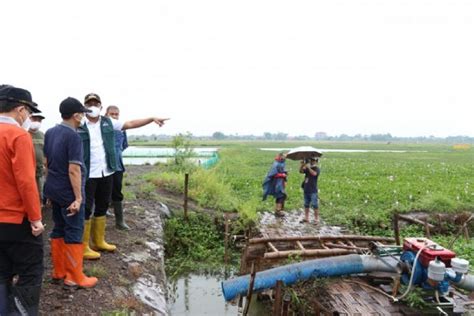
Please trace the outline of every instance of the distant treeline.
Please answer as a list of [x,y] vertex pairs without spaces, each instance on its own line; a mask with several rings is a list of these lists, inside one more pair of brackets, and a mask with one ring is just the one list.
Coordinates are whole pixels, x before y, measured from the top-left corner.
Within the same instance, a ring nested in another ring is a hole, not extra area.
[[[399,142],[422,143],[447,143],[452,144],[465,143],[474,144],[474,137],[464,136],[455,136],[441,137],[429,136],[407,137],[401,137],[393,136],[389,133],[385,134],[376,134],[364,135],[360,134],[352,135],[342,134],[334,136],[329,135],[323,132],[318,132],[312,137],[306,135],[296,136],[290,136],[286,133],[274,133],[266,132],[262,135],[248,135],[226,134],[219,132],[215,132],[209,136],[196,136],[188,133],[187,137],[198,140],[238,140],[247,141],[251,140],[262,141],[289,141],[293,140],[300,141],[342,141],[383,142]],[[129,135],[129,141],[136,142],[142,142],[165,141],[172,140],[175,135],[156,135]]]

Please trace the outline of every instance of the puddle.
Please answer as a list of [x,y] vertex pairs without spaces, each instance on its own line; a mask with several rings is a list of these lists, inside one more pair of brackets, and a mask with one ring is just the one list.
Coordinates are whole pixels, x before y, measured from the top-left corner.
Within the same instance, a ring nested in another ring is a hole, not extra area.
[[[230,316],[238,315],[238,305],[225,302],[222,294],[221,285],[222,277],[207,275],[190,274],[175,281],[170,282],[168,290],[169,295],[168,302],[168,306],[169,314],[173,316],[209,315]],[[272,313],[262,304],[253,297],[248,315],[268,315]]]

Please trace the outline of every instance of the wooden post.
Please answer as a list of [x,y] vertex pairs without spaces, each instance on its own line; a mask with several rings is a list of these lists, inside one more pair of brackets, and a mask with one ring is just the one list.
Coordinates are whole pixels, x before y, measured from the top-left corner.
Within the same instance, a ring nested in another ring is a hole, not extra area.
[[468,231],[468,226],[465,226],[464,229],[464,236],[466,240],[470,240],[469,229]]
[[184,217],[187,222],[188,220],[188,191],[189,175],[187,172],[185,175],[184,192]]
[[427,216],[424,220],[424,225],[425,235],[427,238],[431,238],[430,229],[428,221],[428,220]]
[[283,300],[282,316],[288,316],[289,308],[291,300],[291,298],[289,294],[285,294]]
[[401,242],[400,241],[400,236],[399,219],[399,214],[397,213],[395,213],[393,217],[393,226],[395,237],[396,245],[400,246]]
[[283,282],[280,280],[279,279],[276,283],[275,292],[275,298],[273,306],[273,316],[281,316],[282,302],[282,292]]
[[224,245],[225,249],[224,256],[224,262],[226,266],[228,263],[229,258],[228,257],[228,251],[229,233],[229,224],[228,213],[224,213],[225,229],[225,236]]
[[250,282],[247,294],[247,299],[245,305],[244,311],[243,312],[243,316],[246,316],[248,313],[250,305],[253,292],[254,283],[255,279],[256,271],[255,267],[255,263],[253,260],[251,270],[251,275]]

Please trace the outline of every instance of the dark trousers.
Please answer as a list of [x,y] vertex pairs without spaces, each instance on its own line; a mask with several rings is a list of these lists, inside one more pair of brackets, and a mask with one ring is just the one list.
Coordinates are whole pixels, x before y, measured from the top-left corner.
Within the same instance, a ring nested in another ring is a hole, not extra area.
[[111,197],[113,202],[122,202],[124,198],[123,196],[122,189],[123,175],[123,171],[117,171],[112,175],[113,179],[113,182],[112,193]]
[[110,176],[99,178],[89,178],[86,182],[86,188],[85,186],[86,193],[85,220],[89,220],[92,214],[92,209],[95,205],[94,216],[96,217],[105,216],[109,205],[112,191],[113,179],[113,175],[108,175]]
[[52,200],[52,204],[54,227],[50,236],[52,238],[64,238],[64,242],[67,244],[78,244],[82,243],[83,232],[84,228],[84,224],[85,204],[82,204],[79,212],[72,216],[66,216],[70,214],[66,207],[62,207],[58,204]]
[[43,266],[43,239],[42,235],[36,237],[32,235],[30,223],[25,219],[22,224],[12,224],[0,223],[0,284],[6,284],[11,285],[13,281],[14,276],[18,277],[15,282],[15,286],[37,286],[41,285],[42,281],[44,267]]

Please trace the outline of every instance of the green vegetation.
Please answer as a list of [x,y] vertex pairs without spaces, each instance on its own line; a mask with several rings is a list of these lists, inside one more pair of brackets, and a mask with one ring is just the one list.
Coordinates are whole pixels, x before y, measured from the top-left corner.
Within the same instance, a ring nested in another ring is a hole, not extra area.
[[[453,213],[474,211],[474,148],[456,150],[450,145],[388,143],[270,142],[233,142],[213,141],[205,144],[221,145],[219,164],[208,170],[189,166],[185,168],[177,168],[175,164],[157,167],[155,172],[147,176],[147,180],[160,188],[177,193],[184,193],[184,172],[190,173],[189,197],[204,209],[212,209],[220,212],[239,211],[241,224],[245,226],[255,221],[260,211],[271,211],[274,207],[274,201],[270,198],[266,202],[261,201],[262,183],[277,151],[263,151],[259,148],[291,148],[303,145],[311,145],[317,148],[332,149],[393,150],[401,152],[383,152],[379,151],[361,152],[326,152],[320,164],[322,172],[319,181],[320,207],[323,219],[328,223],[342,225],[357,233],[379,235],[392,235],[391,219],[394,212],[404,213],[413,211]],[[298,172],[300,162],[287,160],[287,167],[289,174],[287,185],[288,199],[286,205],[287,210],[302,208],[302,193],[300,187],[303,177]],[[461,237],[452,248],[467,259],[474,260],[473,241],[465,241]],[[453,237],[436,237],[444,246]],[[183,231],[190,229],[183,227]],[[218,243],[222,245],[222,238]]]
[[[166,260],[166,274],[171,279],[183,273],[194,271],[215,271],[220,270],[223,262],[224,254],[223,231],[212,217],[204,213],[189,213],[187,222],[182,215],[179,215],[167,220],[164,233],[166,248],[165,256]],[[233,262],[235,263],[237,259],[234,254]]]

